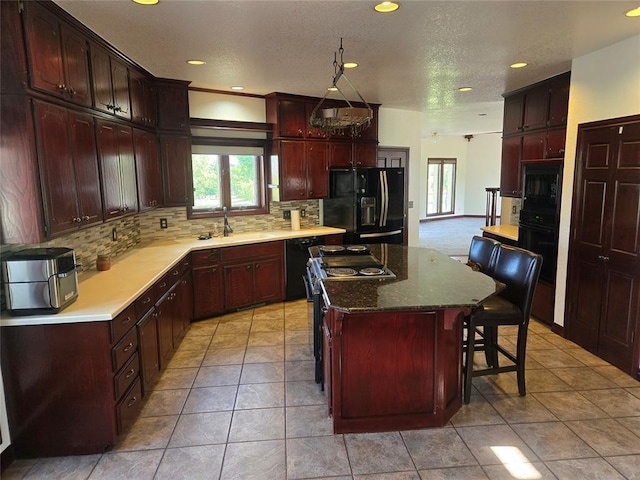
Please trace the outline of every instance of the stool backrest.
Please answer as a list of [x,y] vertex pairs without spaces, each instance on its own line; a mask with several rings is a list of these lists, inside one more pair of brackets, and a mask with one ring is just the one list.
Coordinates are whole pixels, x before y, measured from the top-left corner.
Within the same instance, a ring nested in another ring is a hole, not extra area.
[[480,271],[490,276],[493,276],[494,265],[500,243],[493,239],[476,235],[472,238],[469,251],[469,261],[474,263],[480,266]]
[[542,263],[542,257],[532,252],[517,247],[501,244],[498,250],[494,265],[493,278],[507,285],[507,287],[499,294],[506,299],[520,308],[524,316],[523,320],[526,324],[529,319],[533,297],[538,279]]

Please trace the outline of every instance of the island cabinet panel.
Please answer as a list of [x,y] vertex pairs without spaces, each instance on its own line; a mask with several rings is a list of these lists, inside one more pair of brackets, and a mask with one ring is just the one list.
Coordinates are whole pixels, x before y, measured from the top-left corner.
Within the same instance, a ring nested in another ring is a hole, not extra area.
[[355,313],[347,314],[330,309],[324,330],[325,366],[325,388],[334,423],[334,433],[365,432],[444,426],[461,404],[462,315],[460,310],[414,311]]

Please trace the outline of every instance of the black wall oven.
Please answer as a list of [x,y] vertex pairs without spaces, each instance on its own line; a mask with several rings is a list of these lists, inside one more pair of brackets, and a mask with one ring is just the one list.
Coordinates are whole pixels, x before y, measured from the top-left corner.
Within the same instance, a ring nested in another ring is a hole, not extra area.
[[555,283],[557,263],[559,214],[562,167],[561,163],[545,164],[525,165],[523,183],[523,207],[520,213],[518,242],[520,247],[541,255],[543,259],[540,275],[540,279],[551,284]]

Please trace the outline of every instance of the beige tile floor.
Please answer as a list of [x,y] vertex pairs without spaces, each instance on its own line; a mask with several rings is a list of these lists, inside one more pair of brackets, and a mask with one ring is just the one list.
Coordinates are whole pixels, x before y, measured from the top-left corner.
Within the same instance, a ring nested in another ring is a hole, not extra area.
[[[307,302],[301,301],[268,306],[194,323],[151,395],[135,425],[113,450],[105,454],[15,461],[3,475],[2,479],[237,479],[241,480],[346,479],[394,480],[437,479],[640,479],[640,383],[534,321],[530,325],[527,371],[528,396],[519,398],[514,374],[475,378],[471,404],[462,408],[445,428],[369,434],[333,435],[321,392],[314,382]],[[512,331],[500,337],[515,342]]]

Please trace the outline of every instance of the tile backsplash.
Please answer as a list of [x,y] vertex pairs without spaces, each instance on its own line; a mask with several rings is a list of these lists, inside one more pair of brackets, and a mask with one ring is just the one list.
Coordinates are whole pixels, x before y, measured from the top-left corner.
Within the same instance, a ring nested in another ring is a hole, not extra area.
[[[22,244],[0,245],[0,260],[13,252],[32,247],[67,247],[75,250],[76,262],[81,265],[83,270],[95,270],[97,254],[104,254],[114,259],[141,242],[173,238],[196,238],[203,233],[217,231],[222,234],[222,218],[215,218],[192,220],[187,219],[185,206],[184,207],[163,208],[113,221],[78,231],[44,243],[32,245]],[[283,219],[283,210],[296,209],[306,209],[306,216],[301,219],[301,226],[319,225],[319,200],[313,200],[291,202],[271,202],[269,214],[249,216],[230,216],[229,221],[235,233],[270,230],[290,229],[290,221]],[[0,308],[5,309],[4,288],[0,279]],[[166,218],[168,225],[167,229],[160,229],[160,218]]]

